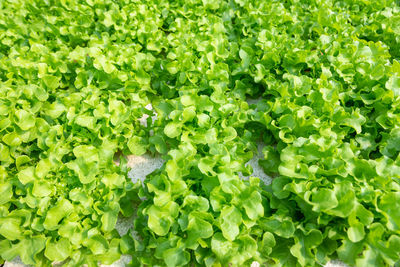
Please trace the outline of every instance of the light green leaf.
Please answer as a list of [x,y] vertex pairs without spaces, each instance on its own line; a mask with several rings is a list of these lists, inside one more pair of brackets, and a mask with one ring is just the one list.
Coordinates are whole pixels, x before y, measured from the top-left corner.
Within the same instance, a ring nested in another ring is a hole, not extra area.
[[35,259],[35,256],[42,251],[45,247],[46,242],[46,238],[42,235],[37,235],[39,236],[36,236],[24,239],[18,244],[19,250],[19,254],[23,263],[32,265],[36,265],[40,262],[39,261]]
[[220,217],[221,223],[220,223],[223,236],[228,240],[231,241],[235,240],[235,239],[239,233],[239,227],[242,221],[242,219],[241,215],[239,211],[236,207],[232,206],[226,206],[222,209]]
[[147,145],[144,138],[137,136],[132,136],[134,137],[130,138],[127,144],[127,145],[129,149],[132,153],[134,155],[141,155],[145,153],[147,149]]
[[95,235],[91,237],[84,241],[84,245],[89,248],[91,252],[95,255],[98,255],[106,253],[109,247],[109,245],[107,241],[103,236],[99,235]]
[[125,180],[124,176],[116,173],[112,173],[110,174],[105,174],[102,179],[102,182],[107,186],[111,188],[122,188],[124,184]]
[[52,188],[50,184],[46,181],[37,181],[35,180],[33,184],[32,194],[37,197],[45,197],[51,194],[52,192]]
[[187,265],[190,259],[190,255],[189,252],[185,251],[181,248],[170,248],[163,252],[164,261],[168,267],[182,266]]
[[256,191],[253,191],[249,196],[243,199],[242,200],[243,206],[245,210],[247,215],[251,220],[255,220],[260,217],[264,216],[264,209],[262,205],[260,193]]
[[390,77],[386,83],[385,86],[387,89],[393,91],[394,95],[396,96],[400,96],[400,77],[396,75],[394,75]]
[[203,239],[211,237],[213,234],[213,230],[212,225],[208,222],[194,216],[189,216],[188,232],[189,238],[194,238],[198,239],[199,238],[203,238]]
[[71,245],[67,238],[61,238],[60,240],[56,241],[52,241],[48,240],[46,245],[45,252],[45,256],[52,261],[56,261],[60,262],[63,261],[70,256],[71,252]]
[[42,79],[44,83],[49,89],[53,90],[59,87],[59,85],[60,77],[58,77],[50,75],[44,75],[42,78]]
[[35,175],[34,168],[31,166],[22,170],[18,173],[18,178],[21,183],[25,185],[26,184],[35,180]]
[[324,211],[329,210],[335,208],[339,204],[334,192],[331,190],[323,188],[319,189],[314,189],[311,195],[311,202],[313,206],[313,210],[318,211]]
[[28,130],[33,127],[34,127],[36,121],[34,116],[31,113],[24,110],[19,110],[15,111],[16,120],[16,124],[23,130]]
[[59,228],[60,227],[59,223],[63,218],[67,216],[72,212],[74,208],[70,201],[66,199],[60,199],[55,206],[48,210],[45,220],[43,224],[46,230],[55,230]]
[[387,228],[393,231],[397,231],[400,230],[400,193],[398,192],[391,192],[383,195],[380,200],[378,206],[379,208],[387,219]]
[[273,234],[269,232],[265,232],[263,235],[262,242],[262,247],[261,247],[263,252],[268,255],[271,253],[276,244],[276,242]]
[[0,183],[0,205],[2,205],[10,201],[13,195],[13,193],[12,184],[8,182],[4,182],[6,183]]
[[22,228],[20,224],[21,224],[21,219],[19,218],[0,218],[0,235],[4,236],[7,240],[14,240],[22,238],[23,229]]
[[177,123],[171,122],[167,124],[164,129],[164,133],[170,138],[174,138],[179,136],[181,133],[181,125]]
[[348,229],[347,231],[347,235],[350,241],[354,243],[356,243],[362,240],[365,236],[364,225],[361,223],[353,223]]

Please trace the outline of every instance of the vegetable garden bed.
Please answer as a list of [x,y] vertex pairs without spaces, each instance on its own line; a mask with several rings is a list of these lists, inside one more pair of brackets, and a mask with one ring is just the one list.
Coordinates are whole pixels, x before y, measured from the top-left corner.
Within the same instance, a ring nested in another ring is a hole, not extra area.
[[[256,261],[263,266],[305,266],[324,265],[335,259],[352,266],[399,266],[400,253],[400,6],[394,0],[272,0],[187,0],[168,1],[160,0],[59,0],[3,0],[0,6],[0,265],[19,257],[25,265],[49,266],[53,263],[69,266],[111,264],[124,255],[132,256],[131,266],[249,266]],[[155,157],[158,161],[151,173],[132,170],[133,183],[129,178],[130,165],[126,155]],[[118,217],[133,222],[127,233],[117,232]],[[255,165],[263,169],[263,173],[253,171]],[[270,185],[261,178],[272,177]],[[253,158],[262,155],[258,162]]]

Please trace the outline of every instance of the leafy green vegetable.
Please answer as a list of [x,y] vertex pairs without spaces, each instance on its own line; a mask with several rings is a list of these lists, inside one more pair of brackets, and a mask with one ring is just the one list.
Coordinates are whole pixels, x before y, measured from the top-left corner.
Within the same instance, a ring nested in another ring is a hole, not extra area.
[[[40,266],[62,261],[68,266],[111,264],[123,254],[132,254],[132,266],[247,266],[256,261],[263,265],[290,266],[323,265],[336,258],[355,266],[393,266],[399,263],[400,229],[400,25],[400,6],[395,0],[291,0],[287,1],[233,0],[177,0],[112,1],[108,0],[72,1],[6,0],[0,3],[0,264],[19,256],[25,264]],[[133,185],[127,178],[126,154],[142,155],[160,153],[166,162],[163,167],[150,174],[144,182]],[[256,176],[241,180],[239,175],[250,176],[253,168],[247,164],[257,152],[258,142],[264,146],[259,164],[273,180],[270,185],[262,184]],[[134,228],[121,237],[115,229],[118,217],[135,215]],[[114,161],[118,154],[119,166]]]

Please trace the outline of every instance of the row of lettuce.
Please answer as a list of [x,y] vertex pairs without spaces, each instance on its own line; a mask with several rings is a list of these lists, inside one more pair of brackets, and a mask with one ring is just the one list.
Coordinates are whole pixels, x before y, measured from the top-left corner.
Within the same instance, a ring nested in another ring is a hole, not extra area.
[[[395,1],[245,1],[241,0],[221,1],[105,1],[30,1],[4,1],[0,3],[0,186],[0,260],[12,260],[18,255],[26,265],[47,266],[54,262],[62,262],[67,266],[110,264],[125,254],[132,255],[132,266],[227,266],[249,265],[254,261],[264,264],[282,266],[310,266],[324,264],[336,258],[355,266],[393,266],[400,257],[400,108],[400,8]],[[143,184],[132,184],[127,177],[128,169],[123,155],[141,155],[147,152],[161,154],[166,161],[162,168],[149,175]],[[247,163],[257,151],[259,141],[265,145],[260,164],[273,179],[271,186],[261,183],[258,178],[240,179],[239,174],[249,176],[253,171]],[[118,216],[134,216],[134,227],[122,237],[115,229]],[[150,115],[145,127],[138,122],[144,114]],[[245,100],[250,97],[260,99],[250,106]],[[149,104],[155,107],[153,111],[144,108]]]

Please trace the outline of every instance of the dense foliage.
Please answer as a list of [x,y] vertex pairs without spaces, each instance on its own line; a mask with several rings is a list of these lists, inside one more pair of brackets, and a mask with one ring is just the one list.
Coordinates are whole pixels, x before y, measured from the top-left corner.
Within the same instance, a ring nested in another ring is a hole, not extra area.
[[[68,266],[111,264],[123,254],[133,255],[132,266],[229,266],[250,265],[251,261],[278,266],[310,266],[324,264],[333,257],[355,266],[394,266],[400,257],[400,7],[394,0],[228,0],[119,0],[3,0],[0,6],[0,262],[19,256],[25,264],[44,266],[63,261]],[[167,162],[140,184],[133,185],[128,179],[125,155],[132,154],[140,155],[146,152],[162,154]],[[260,163],[273,180],[272,185],[265,185],[257,178],[239,179],[239,172],[248,177],[253,171],[247,163],[257,151],[256,142],[264,142],[263,157]],[[135,213],[134,229],[121,238],[115,228],[118,216],[130,216]],[[153,123],[150,116],[145,127],[138,122],[144,114],[158,116]],[[256,104],[248,105],[247,98],[260,99]],[[117,156],[120,160],[118,167],[114,162]],[[152,105],[154,112],[144,107]]]

